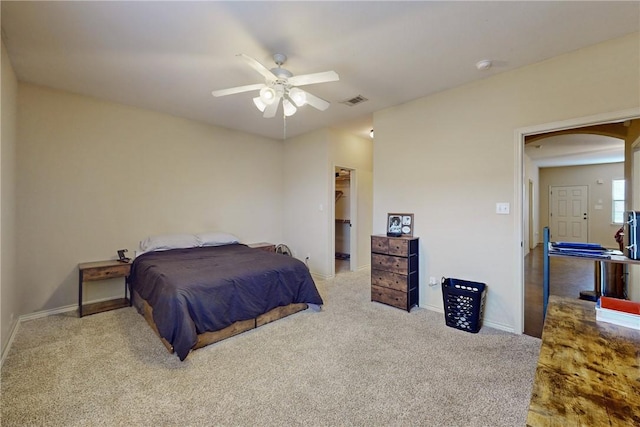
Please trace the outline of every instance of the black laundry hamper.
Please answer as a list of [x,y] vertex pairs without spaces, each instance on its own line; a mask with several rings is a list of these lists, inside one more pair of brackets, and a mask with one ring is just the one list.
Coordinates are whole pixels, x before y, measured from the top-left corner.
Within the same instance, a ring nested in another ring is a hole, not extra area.
[[484,309],[487,286],[483,283],[442,277],[442,289],[445,317],[445,321],[447,326],[473,333],[477,333],[481,329]]

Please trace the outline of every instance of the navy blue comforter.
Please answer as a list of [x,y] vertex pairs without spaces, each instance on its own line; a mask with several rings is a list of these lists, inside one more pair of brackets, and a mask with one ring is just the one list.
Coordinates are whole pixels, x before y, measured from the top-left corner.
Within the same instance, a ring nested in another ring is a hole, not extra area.
[[241,243],[222,246],[178,249],[142,254],[134,260],[128,281],[132,291],[135,291],[153,307],[153,318],[160,334],[172,345],[180,360],[184,360],[197,341],[197,335],[204,332],[220,330],[238,321],[254,318],[274,308],[294,303],[324,304],[305,264],[294,258],[247,247]]

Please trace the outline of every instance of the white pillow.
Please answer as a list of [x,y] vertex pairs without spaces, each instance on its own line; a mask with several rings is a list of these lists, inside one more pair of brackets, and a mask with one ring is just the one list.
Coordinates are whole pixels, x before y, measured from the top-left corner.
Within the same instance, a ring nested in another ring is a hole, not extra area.
[[197,247],[200,246],[198,238],[192,234],[166,234],[164,235],[150,236],[140,242],[140,248],[142,252],[156,251],[174,249]]
[[230,244],[237,243],[239,242],[238,238],[232,234],[220,232],[204,232],[196,235],[199,242],[200,246],[218,246]]

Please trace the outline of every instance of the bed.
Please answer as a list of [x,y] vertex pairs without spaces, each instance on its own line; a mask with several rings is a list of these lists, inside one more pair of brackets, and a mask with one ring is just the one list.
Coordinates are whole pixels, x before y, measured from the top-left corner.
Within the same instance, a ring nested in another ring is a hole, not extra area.
[[305,264],[294,258],[283,255],[252,248],[234,241],[212,246],[203,246],[201,240],[187,247],[147,251],[134,259],[128,281],[132,303],[144,317],[168,349],[184,361],[191,351],[308,308],[319,308],[323,301]]

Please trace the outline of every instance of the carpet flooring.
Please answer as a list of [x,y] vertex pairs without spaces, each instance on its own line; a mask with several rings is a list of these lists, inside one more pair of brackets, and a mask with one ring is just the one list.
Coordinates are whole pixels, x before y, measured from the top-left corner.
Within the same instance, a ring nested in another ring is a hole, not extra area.
[[410,313],[370,301],[370,271],[339,273],[334,279],[316,282],[325,302],[321,311],[307,310],[193,352],[184,362],[168,352],[143,319],[132,307],[79,318],[73,312],[22,322],[1,371],[1,426],[214,426],[524,426],[541,340],[525,335],[517,335],[484,327],[476,335],[445,326],[443,314],[416,307]]

